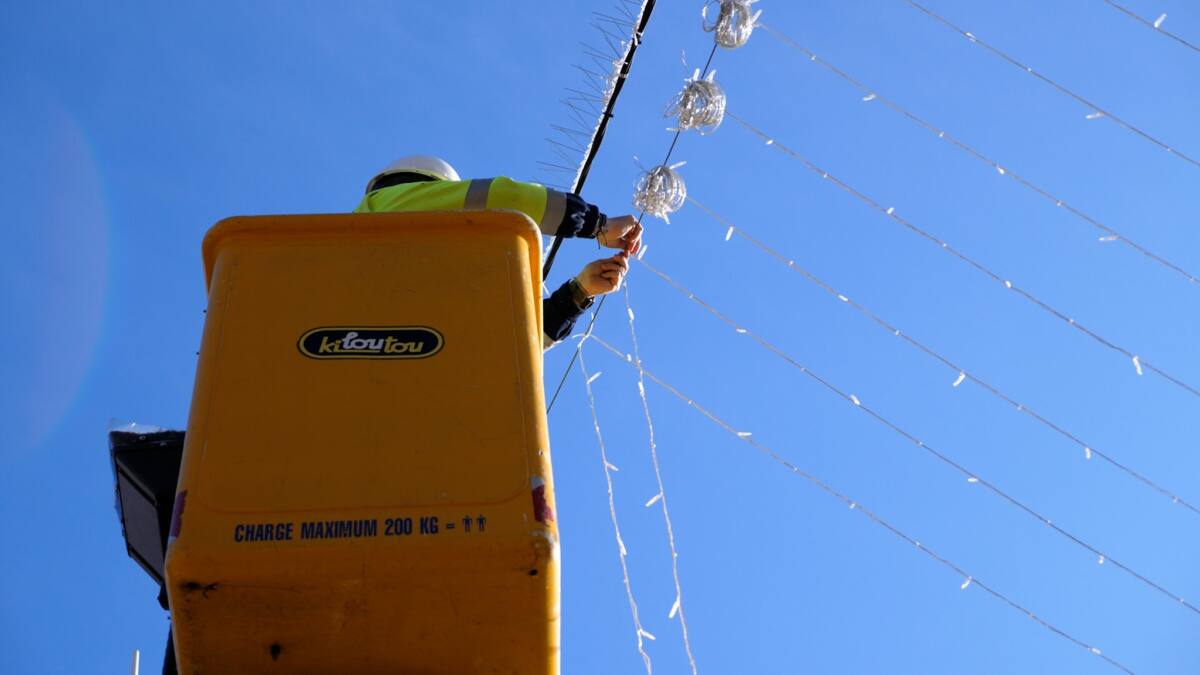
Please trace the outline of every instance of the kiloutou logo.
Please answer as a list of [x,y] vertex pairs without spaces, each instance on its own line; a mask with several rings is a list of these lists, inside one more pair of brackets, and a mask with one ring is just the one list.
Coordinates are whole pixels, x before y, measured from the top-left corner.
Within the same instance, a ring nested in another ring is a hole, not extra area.
[[298,342],[300,352],[311,359],[409,359],[430,357],[440,351],[444,344],[444,337],[436,330],[428,327],[414,326],[397,327],[324,327],[311,330],[305,333]]

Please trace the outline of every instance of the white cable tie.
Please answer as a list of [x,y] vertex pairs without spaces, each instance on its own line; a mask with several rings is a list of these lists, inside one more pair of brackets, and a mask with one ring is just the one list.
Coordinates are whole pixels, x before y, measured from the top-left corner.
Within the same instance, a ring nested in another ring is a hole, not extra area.
[[740,438],[749,438],[752,434],[752,432],[744,431],[740,431],[735,434]]
[[1134,366],[1136,371],[1139,376],[1143,375],[1143,369],[1139,357],[1136,355],[1132,357],[1132,362]]
[[734,232],[734,227],[730,226],[726,233],[725,237],[725,241],[729,241],[731,238]]
[[967,482],[972,484],[980,482],[978,478],[974,476],[971,476],[967,478]]
[[1103,654],[1102,653],[1100,649],[1096,647],[1092,647],[1091,646],[1090,651],[1094,654],[1098,656]]
[[1086,120],[1095,120],[1100,118],[1104,116],[1104,112],[1096,111],[1086,115]]
[[1167,17],[1167,13],[1163,13],[1154,21],[1153,25],[1155,29],[1159,29]]
[[659,501],[663,498],[663,494],[660,492],[653,497],[645,503],[645,507],[649,507],[653,505]]
[[977,38],[970,32],[966,32],[965,35],[967,38],[973,42],[977,42]]
[[869,102],[878,97],[875,93],[871,93],[861,99],[864,102]]
[[994,165],[997,172],[1001,175],[1005,175],[1005,169],[1001,166],[997,164],[998,165]]
[[1091,448],[1085,445],[1084,449],[1085,459],[1091,461],[1093,452]]
[[741,334],[745,334],[748,332],[746,328],[738,327],[735,329],[737,333]]
[[591,384],[595,381],[603,374],[600,370],[594,374],[587,379],[587,384]]
[[945,132],[940,130],[938,134],[939,138],[944,138],[945,136]]
[[765,142],[766,145],[769,146],[773,145],[775,143],[774,139],[767,139]]
[[646,629],[639,628],[638,633],[642,636],[652,641],[656,641],[656,637],[652,634],[645,630]]
[[648,248],[648,244],[643,244],[639,249],[637,255],[637,259],[641,260],[644,256]]
[[613,472],[619,472],[619,468],[611,463],[606,461],[605,464],[606,469]]
[[861,406],[861,402],[856,395],[852,394],[849,397],[853,404],[857,406]]
[[965,590],[971,584],[973,580],[971,576],[967,576],[961,585],[959,590]]
[[1119,237],[1116,235],[1108,235],[1106,236],[1099,237],[1099,242],[1110,242],[1118,240]]
[[643,382],[639,381],[638,380],[637,384],[640,396],[644,398],[646,397],[645,388]]
[[1011,281],[1005,280],[1004,283],[1008,289],[1012,289],[1013,287]]
[[962,384],[966,377],[965,371],[960,371],[957,378],[955,380],[952,385],[953,387],[957,387]]
[[668,615],[668,619],[674,619],[680,608],[681,600],[679,596],[677,595]]
[[627,308],[627,312],[630,322],[634,321],[635,316],[633,311],[631,308]]
[[853,510],[857,507],[857,503],[853,501],[849,503],[848,508],[852,510]]
[[626,557],[628,554],[627,549],[622,539],[618,533],[617,537],[617,541],[619,546],[620,553],[622,557]]
[[887,215],[891,215],[894,213],[895,209],[894,207],[889,207],[885,210]]

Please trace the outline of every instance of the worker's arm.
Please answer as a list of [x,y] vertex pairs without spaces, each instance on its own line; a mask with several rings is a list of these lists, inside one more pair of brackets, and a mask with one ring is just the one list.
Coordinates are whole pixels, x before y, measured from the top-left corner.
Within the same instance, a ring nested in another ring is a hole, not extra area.
[[594,301],[595,296],[609,293],[619,289],[622,279],[628,268],[628,255],[622,252],[610,258],[601,259],[588,264],[578,275],[564,284],[543,302],[543,347],[547,349],[569,336],[577,319]]
[[563,192],[532,183],[519,182],[506,177],[471,180],[466,197],[466,208],[513,209],[524,213],[537,223],[541,232],[549,236],[595,238],[604,246],[628,250],[635,252],[641,236],[641,226],[630,215],[609,218],[594,205],[590,204],[577,195]]

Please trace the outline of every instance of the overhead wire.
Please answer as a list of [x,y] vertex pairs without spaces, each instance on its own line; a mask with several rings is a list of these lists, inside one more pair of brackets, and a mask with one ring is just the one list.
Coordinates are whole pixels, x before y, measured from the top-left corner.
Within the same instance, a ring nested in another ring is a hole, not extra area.
[[798,43],[791,37],[770,25],[760,24],[762,28],[782,43],[808,57],[810,62],[818,65],[841,78],[865,94],[862,100],[866,102],[876,101],[957,148],[996,171],[998,175],[1010,178],[1020,185],[1045,198],[1058,207],[1104,233],[1100,242],[1120,242],[1155,262],[1177,273],[1193,284],[1197,284],[1197,277],[1176,264],[1155,253],[1028,179],[1015,172],[1009,167],[987,156],[977,149],[953,136],[946,131],[879,93],[878,89],[873,88]]
[[900,338],[910,345],[958,374],[957,378],[952,386],[957,387],[963,381],[973,382],[991,395],[1072,442],[1081,448],[1087,461],[1095,457],[1105,462],[1180,506],[1200,516],[1200,509],[1168,489],[1081,439],[1073,433],[1022,403],[936,350],[905,332],[860,303],[850,298],[810,271],[799,265],[795,261],[747,232],[693,197],[687,200],[727,229],[726,237],[736,234],[767,255],[812,283],[825,292],[869,319],[890,334]]
[[778,141],[732,112],[726,114],[753,134],[758,136],[770,145],[799,161],[810,170],[885,216],[937,246],[946,253],[964,262],[977,271],[1100,344],[1130,359],[1138,375],[1142,375],[1145,370],[1151,371],[1194,396],[1200,397],[1200,390],[1176,376],[1154,365],[1137,354],[1107,339],[1041,299],[1037,296],[1002,276],[975,259],[953,247],[948,243],[899,215],[894,207],[886,207],[847,183],[834,176],[795,150]]
[[[673,579],[675,591],[675,599],[668,613],[668,618],[673,618],[678,615],[685,652],[693,675],[697,674],[697,666],[692,650],[688,631],[678,564],[678,553],[660,464],[657,451],[655,431],[647,397],[643,373],[639,369],[637,387],[648,431],[648,443],[657,485],[658,491],[646,504],[647,508],[658,502],[663,516],[671,558]],[[641,365],[640,347],[635,326],[635,315],[632,307],[628,282],[625,283],[624,294],[634,359],[637,364]]]
[[1096,646],[1078,638],[1048,621],[1000,591],[983,582],[957,564],[944,557],[858,502],[807,472],[749,434],[738,429],[647,369],[640,363],[635,363],[630,355],[621,352],[598,336],[590,333],[583,341],[591,340],[634,368],[647,378],[741,441],[748,444],[770,459],[818,488],[918,550],[944,567],[954,572],[962,581],[960,588],[977,587],[1058,636],[1072,643],[1126,673],[1134,673],[1130,668],[1109,656]]
[[1166,19],[1166,14],[1161,14],[1155,21],[1151,21],[1139,15],[1122,5],[1111,0],[1102,0],[1108,5],[1143,24],[1157,32],[1171,39],[1196,52],[1200,52],[1200,48],[1180,36],[1161,28],[1162,22]]
[[1164,595],[1199,616],[1200,609],[1180,596],[1125,564],[1115,560],[1108,554],[1059,525],[1038,511],[950,457],[937,450],[917,436],[866,404],[855,394],[846,391],[816,373],[774,344],[747,328],[699,297],[685,286],[643,260],[641,265],[664,281],[677,292],[709,312],[740,334],[744,335],[827,390],[883,425],[890,430],[964,476],[969,483],[982,487],[1020,511],[1045,525],[1060,536],[1092,554],[1102,564],[1110,563],[1133,578]]
[[[577,346],[555,389],[547,408],[547,415],[551,411],[563,387],[567,377],[582,347],[582,340]],[[684,129],[680,128],[675,131],[661,166],[667,166]],[[607,294],[601,298],[591,316],[588,327],[585,333],[590,333],[607,299]],[[714,43],[700,76],[702,78],[707,74],[719,45]],[[640,225],[647,211],[642,210],[637,219],[637,223]]]
[[1120,126],[1187,162],[1200,168],[1200,162],[1147,132],[1117,116],[1105,108],[1076,93],[1070,89],[1022,62],[1000,49],[982,40],[972,33],[965,30],[939,14],[912,0],[900,0],[925,14],[973,43],[978,45],[1012,65],[1050,85],[1062,94],[1086,106],[1094,112],[1113,121]]
[[[593,381],[601,374],[592,375],[588,372],[585,362],[580,351],[578,362],[584,381],[595,433],[600,452],[607,488],[609,510],[618,549],[624,585],[636,633],[637,648],[648,675],[652,675],[652,661],[645,649],[645,639],[656,639],[642,625],[636,600],[634,596],[626,559],[628,552],[621,533],[615,507],[613,485],[611,473],[615,467],[609,461],[599,422],[592,386]],[[585,335],[581,342],[587,340]]]

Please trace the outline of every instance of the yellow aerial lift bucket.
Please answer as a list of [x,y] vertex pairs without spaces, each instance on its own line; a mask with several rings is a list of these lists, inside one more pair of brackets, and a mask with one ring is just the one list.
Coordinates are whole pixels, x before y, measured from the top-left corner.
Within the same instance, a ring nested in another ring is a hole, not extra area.
[[559,568],[541,359],[540,235],[529,218],[507,211],[231,218],[216,225],[203,241],[209,300],[166,563],[166,580],[180,673],[401,673],[415,675],[482,673],[552,674],[559,665]]

